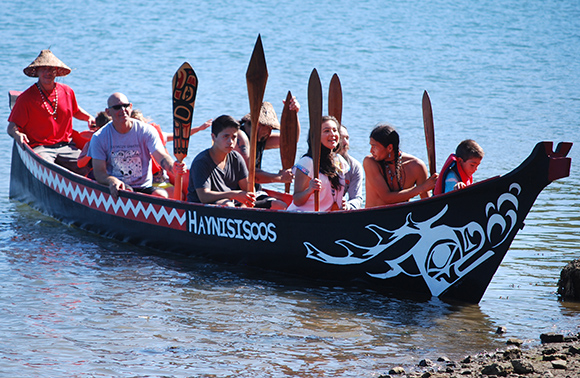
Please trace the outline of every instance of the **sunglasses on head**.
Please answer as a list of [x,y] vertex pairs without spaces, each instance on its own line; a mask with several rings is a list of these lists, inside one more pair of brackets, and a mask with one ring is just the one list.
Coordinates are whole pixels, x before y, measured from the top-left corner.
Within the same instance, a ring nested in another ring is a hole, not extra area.
[[126,104],[121,104],[110,106],[110,108],[116,111],[120,110],[122,108],[127,108],[132,104],[128,103],[124,103]]

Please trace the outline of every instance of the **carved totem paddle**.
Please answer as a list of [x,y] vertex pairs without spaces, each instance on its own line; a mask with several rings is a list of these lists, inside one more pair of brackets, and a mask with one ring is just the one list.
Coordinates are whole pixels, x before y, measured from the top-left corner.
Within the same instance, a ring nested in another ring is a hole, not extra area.
[[430,174],[433,175],[436,171],[435,139],[434,132],[434,125],[433,120],[432,109],[430,99],[428,94],[425,89],[422,100],[422,109],[424,125],[424,129],[427,149],[428,154],[429,166]]
[[[187,155],[195,102],[198,83],[197,77],[193,69],[186,61],[177,71],[173,78],[173,113],[174,155],[179,162],[183,162]],[[174,198],[181,201],[182,187],[182,175],[176,173],[174,187]]]
[[[280,152],[282,167],[285,170],[290,168],[294,165],[296,154],[298,139],[298,123],[297,112],[294,110],[290,110],[289,105],[292,99],[292,95],[290,91],[288,91],[284,107],[282,111],[280,125]],[[290,183],[285,183],[285,192],[290,193]]]
[[250,150],[250,156],[248,169],[249,173],[248,178],[248,192],[255,192],[256,151],[258,123],[266,85],[268,73],[263,48],[260,34],[258,35],[246,74],[246,78],[249,98],[251,121]]
[[342,110],[342,100],[343,102],[341,84],[339,77],[336,73],[332,77],[329,88],[328,103],[328,115],[335,117],[341,124]]
[[[322,106],[322,91],[320,79],[316,69],[313,69],[309,79],[308,90],[308,96],[309,116],[310,126],[309,135],[313,157],[313,178],[319,178],[321,143]],[[319,191],[314,191],[314,210],[319,212]]]

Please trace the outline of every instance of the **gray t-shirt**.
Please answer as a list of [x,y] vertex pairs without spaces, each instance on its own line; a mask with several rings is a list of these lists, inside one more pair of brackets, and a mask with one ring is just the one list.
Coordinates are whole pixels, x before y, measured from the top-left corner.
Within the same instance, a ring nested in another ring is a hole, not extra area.
[[152,186],[152,174],[151,153],[157,150],[163,150],[163,145],[158,133],[152,126],[143,122],[133,119],[133,125],[130,131],[124,134],[118,132],[110,122],[95,133],[91,138],[88,155],[92,158],[106,161],[106,168],[108,174],[117,178],[134,188],[146,188]]
[[348,193],[349,198],[347,202],[346,209],[350,210],[354,209],[358,209],[362,208],[363,200],[362,190],[363,176],[363,169],[361,163],[356,160],[349,155],[347,155],[347,160],[350,167],[349,171],[345,173],[345,192]]
[[201,202],[196,191],[197,188],[206,188],[212,191],[223,192],[240,189],[238,182],[248,176],[248,170],[242,156],[236,151],[232,151],[227,155],[226,162],[224,169],[220,169],[215,163],[211,157],[209,151],[211,149],[206,149],[197,155],[192,163],[190,171],[187,201],[192,202]]

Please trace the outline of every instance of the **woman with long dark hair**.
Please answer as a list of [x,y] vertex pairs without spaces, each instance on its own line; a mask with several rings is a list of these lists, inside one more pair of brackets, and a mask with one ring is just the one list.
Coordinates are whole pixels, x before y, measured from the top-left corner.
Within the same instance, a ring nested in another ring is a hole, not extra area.
[[334,117],[326,116],[322,118],[321,133],[321,144],[319,178],[313,179],[313,169],[312,148],[309,138],[308,143],[308,151],[297,163],[293,169],[295,175],[293,201],[287,210],[302,211],[314,211],[314,192],[319,190],[320,206],[320,211],[327,211],[343,209],[344,179],[344,175],[348,168],[348,164],[343,157],[336,153],[340,140],[340,124]]

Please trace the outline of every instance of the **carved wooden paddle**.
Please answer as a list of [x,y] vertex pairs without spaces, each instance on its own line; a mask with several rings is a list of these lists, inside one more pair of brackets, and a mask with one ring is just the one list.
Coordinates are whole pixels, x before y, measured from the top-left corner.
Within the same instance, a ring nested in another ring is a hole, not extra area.
[[427,149],[428,154],[429,166],[430,174],[433,175],[436,171],[436,161],[435,146],[434,125],[433,120],[432,109],[430,99],[428,94],[425,89],[422,100],[422,109],[424,125],[424,129]]
[[[298,139],[298,123],[297,112],[294,110],[290,110],[289,105],[292,99],[292,95],[290,91],[288,91],[284,107],[281,115],[280,128],[280,152],[282,167],[285,170],[290,168],[294,165],[296,154]],[[285,192],[290,193],[290,183],[285,183]]]
[[263,100],[268,74],[263,48],[260,34],[258,35],[246,74],[246,78],[249,98],[251,121],[250,150],[250,154],[248,170],[249,171],[248,180],[248,192],[254,192],[255,188],[255,171],[257,136],[259,117]]
[[[310,128],[309,135],[313,157],[313,177],[318,179],[319,175],[321,144],[322,105],[322,91],[320,79],[316,69],[313,69],[309,79],[308,90],[308,99]],[[314,210],[319,212],[319,191],[314,191]]]
[[[173,113],[174,155],[179,162],[183,162],[188,152],[189,139],[192,122],[198,82],[197,76],[189,63],[185,62],[177,71],[173,78]],[[174,185],[174,198],[181,201],[182,189],[182,174],[176,174]]]
[[328,105],[328,114],[334,117],[341,123],[343,101],[341,83],[339,78],[337,74],[335,73],[332,78],[329,86]]

